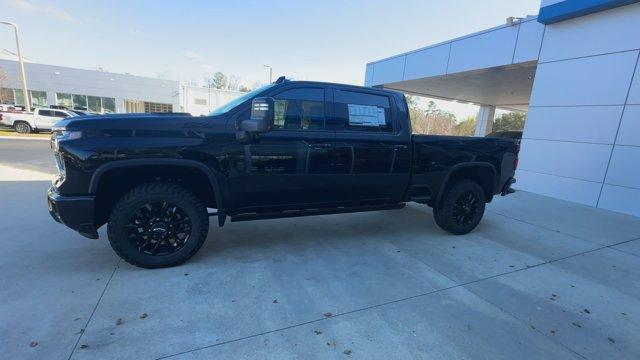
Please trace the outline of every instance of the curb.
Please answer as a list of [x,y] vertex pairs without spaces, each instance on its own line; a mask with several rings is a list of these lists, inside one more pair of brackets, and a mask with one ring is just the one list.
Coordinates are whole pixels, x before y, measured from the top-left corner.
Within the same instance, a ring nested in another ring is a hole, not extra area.
[[48,141],[51,139],[48,137],[36,137],[16,136],[0,136],[0,140],[41,140]]

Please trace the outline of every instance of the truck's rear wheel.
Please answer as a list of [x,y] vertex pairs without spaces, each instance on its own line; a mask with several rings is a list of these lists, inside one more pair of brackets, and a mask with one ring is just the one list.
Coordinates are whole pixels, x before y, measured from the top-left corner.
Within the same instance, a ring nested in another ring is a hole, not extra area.
[[20,121],[14,123],[14,128],[16,132],[23,134],[31,133],[33,130],[31,126],[26,122],[22,121]]
[[452,185],[443,196],[442,202],[433,209],[434,218],[438,226],[450,233],[458,235],[469,233],[478,225],[483,216],[485,208],[485,194],[483,188],[476,182],[469,180],[461,180]]
[[145,268],[153,268],[170,267],[183,263],[194,255],[201,247],[207,236],[209,224],[207,210],[200,200],[192,193],[180,186],[166,183],[150,183],[139,186],[128,193],[113,207],[108,224],[108,235],[110,243],[115,252],[124,260],[133,265]]

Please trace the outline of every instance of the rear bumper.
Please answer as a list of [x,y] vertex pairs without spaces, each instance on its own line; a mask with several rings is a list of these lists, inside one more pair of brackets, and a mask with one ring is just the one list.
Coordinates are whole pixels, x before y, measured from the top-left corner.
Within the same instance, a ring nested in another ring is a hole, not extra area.
[[516,179],[512,177],[510,178],[509,178],[503,187],[501,191],[501,196],[505,196],[507,195],[515,192],[515,190],[511,188],[511,185],[515,183],[516,183]]
[[94,217],[95,209],[95,196],[63,196],[57,193],[54,188],[50,188],[47,193],[48,209],[50,214],[55,221],[59,222],[76,231],[87,238],[98,239],[97,229],[95,227]]

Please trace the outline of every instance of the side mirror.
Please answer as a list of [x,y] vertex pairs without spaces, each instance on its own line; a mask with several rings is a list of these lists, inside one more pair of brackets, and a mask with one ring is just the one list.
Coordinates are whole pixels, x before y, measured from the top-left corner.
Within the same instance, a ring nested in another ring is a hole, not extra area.
[[260,98],[256,98],[252,101],[251,110],[251,115],[249,119],[242,121],[239,125],[239,130],[249,133],[263,133],[271,130],[274,120],[274,98],[262,97]]

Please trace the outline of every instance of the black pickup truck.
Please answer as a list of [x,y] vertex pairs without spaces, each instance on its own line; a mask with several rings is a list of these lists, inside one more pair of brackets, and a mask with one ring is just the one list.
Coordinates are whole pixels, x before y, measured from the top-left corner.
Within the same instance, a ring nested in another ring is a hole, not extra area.
[[216,217],[221,227],[228,218],[235,221],[402,208],[409,200],[433,207],[436,224],[452,234],[464,234],[474,229],[482,218],[485,206],[496,195],[510,193],[518,157],[518,145],[510,139],[412,135],[407,103],[403,94],[381,89],[305,81],[281,80],[248,93],[203,117],[193,117],[187,114],[124,114],[69,118],[58,123],[53,131],[51,143],[58,172],[48,193],[48,207],[53,218],[89,238],[98,238],[97,229],[106,223],[109,241],[116,253],[129,263],[146,268],[173,266],[186,261],[198,251],[207,237],[210,216]]

